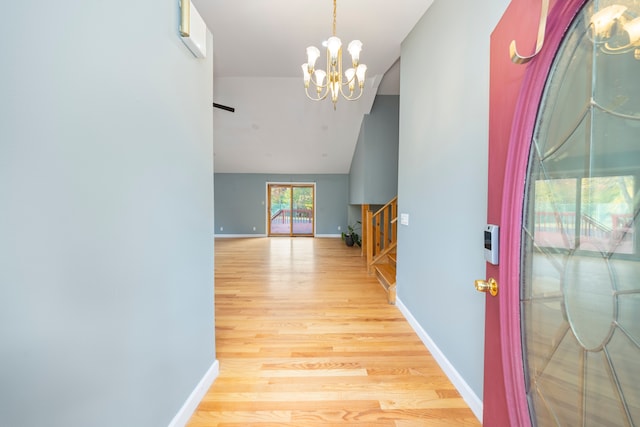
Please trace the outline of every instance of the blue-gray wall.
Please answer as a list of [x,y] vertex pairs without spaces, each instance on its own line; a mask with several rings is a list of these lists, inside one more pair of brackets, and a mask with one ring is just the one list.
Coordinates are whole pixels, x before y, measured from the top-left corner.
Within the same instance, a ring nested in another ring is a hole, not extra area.
[[104,1],[68,2],[10,2],[3,5],[4,24],[0,26],[1,75],[0,96],[0,426],[68,427],[111,426],[166,427],[215,360],[213,305],[213,197],[212,50],[206,60],[196,60],[177,37],[178,2],[133,0],[125,3]]
[[371,112],[364,116],[351,165],[349,177],[349,203],[356,205],[367,204],[385,204],[397,195],[398,173],[399,105],[399,97],[395,95],[378,95],[375,99]]
[[482,230],[486,220],[488,128],[489,56],[490,34],[508,4],[508,0],[477,1],[473,0],[436,0],[402,44],[400,111],[400,139],[398,195],[400,213],[409,213],[409,226],[398,226],[398,263],[397,282],[399,298],[476,395],[482,399],[483,383],[484,323],[485,295],[477,293],[473,286],[474,280],[485,277]]
[[348,174],[296,175],[268,174],[233,174],[221,173],[215,175],[215,231],[217,235],[265,235],[267,231],[267,183],[316,183],[316,235],[339,235],[347,226]]

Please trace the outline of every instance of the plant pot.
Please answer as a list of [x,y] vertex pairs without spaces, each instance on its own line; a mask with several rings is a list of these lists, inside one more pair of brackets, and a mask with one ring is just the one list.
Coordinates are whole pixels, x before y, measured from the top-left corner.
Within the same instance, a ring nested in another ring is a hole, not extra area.
[[350,247],[354,245],[354,241],[352,236],[350,235],[345,235],[345,244]]

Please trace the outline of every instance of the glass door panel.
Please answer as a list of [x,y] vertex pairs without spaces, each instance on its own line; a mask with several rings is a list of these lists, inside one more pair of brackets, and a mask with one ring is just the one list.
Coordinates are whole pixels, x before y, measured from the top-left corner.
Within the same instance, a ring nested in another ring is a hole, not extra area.
[[269,235],[291,235],[291,186],[277,185],[273,185],[269,184]]
[[591,251],[606,254],[633,254],[635,250],[634,245],[633,204],[632,196],[635,192],[634,177],[630,175],[624,176],[594,177],[582,179],[580,214],[580,231],[579,242],[581,250]]
[[533,426],[640,426],[640,266],[635,229],[640,211],[640,145],[637,138],[640,133],[640,40],[631,30],[640,13],[640,0],[606,1],[588,0],[570,28],[553,64],[539,111],[530,154],[524,206],[521,257],[521,321],[526,387]]
[[292,189],[292,233],[295,235],[312,235],[314,229],[313,225],[314,211],[313,212],[314,207],[313,186],[294,186]]

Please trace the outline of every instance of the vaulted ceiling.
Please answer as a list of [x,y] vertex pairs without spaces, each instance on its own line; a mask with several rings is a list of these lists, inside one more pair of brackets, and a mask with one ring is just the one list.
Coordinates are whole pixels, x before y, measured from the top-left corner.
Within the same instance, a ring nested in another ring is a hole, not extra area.
[[214,102],[235,108],[235,113],[214,108],[214,166],[217,173],[278,173],[295,174],[348,173],[363,116],[370,111],[376,94],[399,94],[399,60],[401,43],[434,0],[337,0],[337,34],[345,45],[355,38],[364,42],[360,60],[368,66],[365,94],[360,100],[351,102],[339,100],[335,111],[330,100],[315,102],[306,98],[300,65],[306,61],[306,46],[314,45],[322,50],[321,42],[332,35],[333,0],[191,0],[213,34],[214,56]]

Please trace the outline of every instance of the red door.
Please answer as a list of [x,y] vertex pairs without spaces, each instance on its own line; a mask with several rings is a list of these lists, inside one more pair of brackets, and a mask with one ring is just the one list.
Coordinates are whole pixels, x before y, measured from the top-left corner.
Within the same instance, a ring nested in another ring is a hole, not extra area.
[[492,34],[491,45],[488,202],[487,223],[500,225],[500,256],[498,266],[487,263],[486,278],[495,278],[500,289],[496,297],[486,294],[484,391],[483,395],[483,425],[488,427],[525,426],[531,425],[525,391],[520,330],[519,296],[520,236],[525,177],[530,145],[538,107],[548,72],[563,35],[584,0],[549,1],[544,42],[541,51],[529,63],[517,64],[510,59],[510,44],[515,41],[518,52],[524,56],[532,55],[537,43],[543,1],[513,0]]

